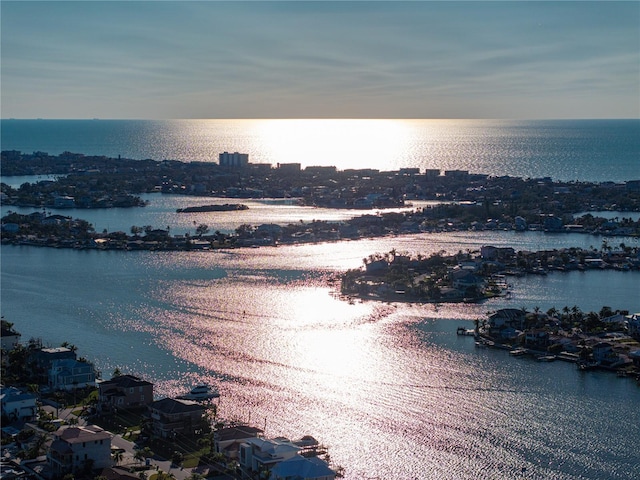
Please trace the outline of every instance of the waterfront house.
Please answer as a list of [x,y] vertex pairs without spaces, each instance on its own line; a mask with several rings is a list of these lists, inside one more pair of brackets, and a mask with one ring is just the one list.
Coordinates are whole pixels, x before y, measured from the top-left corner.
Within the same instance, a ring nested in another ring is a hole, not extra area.
[[549,344],[549,334],[546,330],[537,329],[535,330],[528,330],[525,332],[524,343],[525,346],[536,349],[545,349]]
[[276,466],[280,462],[293,458],[297,455],[301,448],[288,441],[276,439],[251,438],[240,445],[239,456],[239,462],[241,466],[254,472],[258,472],[266,469],[269,470]]
[[95,386],[95,371],[92,364],[84,361],[80,361],[73,359],[60,359],[52,362],[48,375],[48,386],[54,390],[71,390],[77,388],[82,388],[90,386]]
[[628,356],[631,361],[632,361],[634,366],[638,368],[640,368],[640,349],[629,352]]
[[634,314],[626,316],[625,324],[628,335],[636,339],[640,339],[640,313],[636,313]]
[[68,224],[72,221],[72,217],[68,216],[59,215],[55,214],[57,215],[52,215],[45,217],[47,218],[42,219],[42,224],[45,225],[57,225]]
[[41,348],[30,352],[28,362],[27,362],[33,373],[38,376],[38,380],[42,383],[48,383],[48,374],[53,361],[57,360],[70,359],[75,360],[77,357],[75,352],[69,348],[65,347],[57,347],[53,348]]
[[599,342],[592,347],[593,357],[595,361],[601,364],[611,364],[618,360],[618,356],[613,350],[613,344],[606,342]]
[[479,289],[484,286],[484,281],[481,277],[475,276],[471,270],[462,268],[463,269],[455,269],[449,274],[452,284],[453,288],[463,291],[463,292],[474,288]]
[[511,247],[482,246],[480,250],[481,258],[484,260],[507,260],[512,258],[515,254],[515,250]]
[[111,434],[94,424],[80,427],[64,427],[53,433],[54,438],[47,456],[48,462],[56,478],[62,478],[65,474],[105,468],[112,466],[111,451]]
[[507,309],[500,309],[489,316],[488,322],[490,329],[499,329],[506,326],[509,326],[517,329],[521,329],[527,313],[521,309],[505,308]]
[[141,379],[132,375],[118,375],[109,380],[98,382],[98,402],[97,407],[100,412],[106,412],[113,411],[117,409],[134,409],[148,406],[153,400],[153,383]]
[[58,196],[54,198],[54,208],[71,208],[75,207],[75,198],[71,196]]
[[163,438],[175,438],[178,434],[188,436],[194,436],[205,432],[210,428],[208,420],[205,418],[206,406],[193,401],[169,398],[165,398],[160,400],[152,402],[149,406],[149,411],[152,424],[152,433],[157,436]]
[[336,474],[325,461],[317,457],[311,457],[307,458],[299,455],[297,455],[279,463],[271,469],[269,480],[288,480],[292,479],[309,480],[335,480]]
[[259,434],[264,433],[260,428],[242,425],[240,426],[228,427],[217,430],[214,434],[214,448],[215,452],[223,454],[228,460],[237,459],[240,445],[251,438],[257,438]]
[[37,419],[37,411],[36,396],[30,393],[26,393],[14,387],[6,387],[2,386],[0,389],[0,409],[2,417],[9,421],[32,421]]

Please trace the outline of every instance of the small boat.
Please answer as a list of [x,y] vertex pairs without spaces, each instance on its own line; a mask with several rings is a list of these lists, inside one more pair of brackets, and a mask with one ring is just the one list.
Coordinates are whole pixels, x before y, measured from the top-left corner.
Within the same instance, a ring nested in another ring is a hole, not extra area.
[[536,358],[537,361],[544,362],[550,362],[555,360],[557,356],[553,355],[547,355],[545,356],[540,356]]
[[509,351],[510,355],[515,356],[520,356],[524,355],[528,353],[526,349],[522,348],[516,348]]
[[202,401],[211,399],[216,398],[220,396],[219,392],[213,387],[206,384],[200,384],[195,387],[188,393],[184,395],[179,396],[178,398],[188,400],[198,401]]
[[464,327],[458,327],[456,333],[457,335],[464,336],[475,336],[475,330],[473,329],[468,329]]

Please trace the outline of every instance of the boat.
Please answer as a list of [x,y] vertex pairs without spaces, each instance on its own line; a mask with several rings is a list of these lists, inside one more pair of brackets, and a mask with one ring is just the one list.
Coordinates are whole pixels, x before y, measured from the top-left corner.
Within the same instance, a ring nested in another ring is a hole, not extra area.
[[177,398],[181,399],[197,401],[202,401],[211,399],[216,398],[220,396],[219,392],[213,387],[209,385],[205,384],[200,384],[191,389],[189,393],[180,396]]
[[540,356],[536,358],[537,361],[544,362],[548,362],[556,360],[556,356],[554,355],[543,355],[545,356]]
[[584,361],[579,361],[577,364],[577,368],[581,371],[586,371],[593,370],[597,368],[599,364],[596,362],[590,362],[586,361],[582,360]]
[[528,352],[526,349],[522,348],[516,348],[509,351],[510,355],[515,356],[521,356],[527,354]]
[[475,336],[475,329],[468,329],[465,327],[458,327],[456,333],[457,335],[464,336]]

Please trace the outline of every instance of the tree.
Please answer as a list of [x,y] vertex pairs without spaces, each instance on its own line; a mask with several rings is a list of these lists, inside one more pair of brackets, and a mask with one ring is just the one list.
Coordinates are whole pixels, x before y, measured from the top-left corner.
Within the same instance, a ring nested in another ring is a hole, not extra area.
[[249,224],[241,224],[240,226],[235,229],[236,234],[241,238],[247,238],[252,236],[254,231],[254,227]]
[[123,460],[124,454],[121,450],[114,450],[112,453],[112,459],[116,464],[117,465]]
[[196,227],[196,234],[200,237],[201,237],[209,232],[209,226],[206,224],[201,224]]
[[612,316],[614,313],[610,306],[603,306],[600,311],[599,314],[600,319],[606,318]]
[[184,460],[184,456],[181,452],[177,451],[174,451],[171,458],[172,463],[176,465],[180,465],[183,461]]

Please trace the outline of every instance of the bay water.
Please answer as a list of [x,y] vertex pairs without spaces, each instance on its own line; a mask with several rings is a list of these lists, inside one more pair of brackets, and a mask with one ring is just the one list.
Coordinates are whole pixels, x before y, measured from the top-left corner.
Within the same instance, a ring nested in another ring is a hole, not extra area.
[[[598,310],[604,305],[640,312],[640,273],[608,271],[560,273],[512,280],[512,296],[477,304],[414,305],[403,303],[346,301],[337,295],[339,273],[359,266],[370,253],[395,250],[427,254],[442,250],[453,253],[489,244],[525,250],[571,246],[598,248],[604,238],[581,234],[549,235],[539,232],[460,232],[389,237],[342,242],[210,252],[150,252],[84,251],[12,246],[1,246],[1,312],[23,335],[23,341],[36,336],[52,346],[71,341],[108,379],[115,367],[155,382],[157,396],[178,395],[200,381],[215,384],[221,391],[219,415],[264,427],[266,435],[297,438],[309,433],[328,446],[333,463],[344,466],[347,479],[490,479],[513,478],[560,479],[631,479],[640,477],[640,389],[633,380],[601,372],[579,373],[573,364],[536,362],[509,356],[506,352],[476,348],[472,339],[454,334],[459,325],[470,327],[488,311],[504,307],[547,308],[578,305],[583,311]],[[187,201],[182,197],[151,195],[146,208],[73,212],[73,217],[87,218],[100,229],[128,231],[131,225],[171,226],[172,231],[187,230],[193,221],[208,223],[213,230],[230,231],[245,220],[290,223],[302,219],[341,220],[354,212],[309,210],[277,201],[254,202],[248,211],[222,216],[179,217],[174,211]],[[118,148],[124,156],[155,159],[158,146],[147,138],[148,154],[135,155],[106,134],[90,137],[91,126],[61,143],[59,129],[30,138],[28,149],[7,134],[3,120],[2,148],[49,150],[59,141],[59,149],[111,155]],[[260,138],[250,126],[243,130],[235,120],[229,134],[219,129],[201,142],[225,145],[224,149],[246,151],[239,139],[259,152]],[[532,167],[531,160],[502,160],[506,170],[522,176],[560,176],[577,172],[569,160]],[[632,179],[638,159],[629,157],[605,169],[592,158],[581,165],[602,181]],[[482,144],[479,121],[449,145]],[[181,137],[169,129],[151,138],[189,139],[185,153],[208,149],[188,135]],[[512,137],[510,144],[544,143],[544,128],[522,140]],[[461,163],[465,153],[459,153],[454,167],[472,170],[492,163]],[[127,137],[145,144],[143,130],[129,127]],[[637,238],[607,238],[610,244],[638,245]],[[556,151],[576,156],[568,144]],[[536,158],[552,157],[541,147]],[[210,158],[217,158],[218,147],[212,148]],[[366,167],[366,158],[359,158],[360,169]],[[336,148],[333,160],[342,158]],[[610,154],[619,159],[621,149]],[[546,132],[553,142],[557,134]]]

